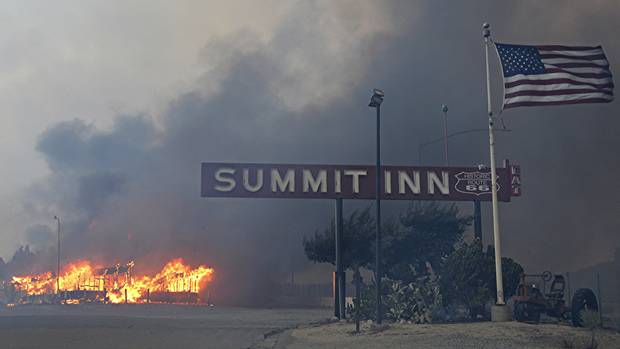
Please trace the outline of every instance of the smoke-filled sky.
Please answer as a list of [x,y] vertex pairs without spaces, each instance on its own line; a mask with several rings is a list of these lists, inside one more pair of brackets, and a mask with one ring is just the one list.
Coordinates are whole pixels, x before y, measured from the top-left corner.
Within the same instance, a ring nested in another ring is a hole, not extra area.
[[[449,104],[449,131],[486,127],[486,99],[481,24],[491,22],[494,39],[501,43],[603,45],[613,70],[620,65],[619,25],[620,4],[617,0],[565,1],[158,1],[74,1],[7,1],[0,10],[0,111],[3,121],[0,131],[0,155],[2,159],[0,256],[9,259],[19,245],[30,244],[35,250],[54,245],[54,214],[62,216],[66,259],[95,255],[108,262],[137,258],[156,261],[163,256],[186,255],[189,259],[240,271],[236,277],[251,283],[263,271],[303,268],[301,237],[327,225],[334,210],[330,201],[199,199],[200,161],[326,163],[361,164],[374,162],[374,112],[366,106],[373,86],[387,92],[382,110],[383,158],[385,164],[417,164],[419,143],[442,136],[441,104]],[[524,196],[501,206],[503,251],[531,270],[573,270],[611,258],[620,241],[620,186],[615,179],[620,175],[619,103],[507,110],[502,116],[512,132],[497,135],[497,157],[521,164]],[[450,139],[451,164],[458,165],[488,163],[487,134],[476,133]],[[493,102],[498,110],[502,92],[497,59],[492,55]],[[427,164],[442,164],[441,144],[425,149],[424,159]],[[491,243],[489,206],[484,205],[484,242]],[[396,213],[407,203],[388,203],[388,212]],[[361,204],[347,202],[345,208]]]

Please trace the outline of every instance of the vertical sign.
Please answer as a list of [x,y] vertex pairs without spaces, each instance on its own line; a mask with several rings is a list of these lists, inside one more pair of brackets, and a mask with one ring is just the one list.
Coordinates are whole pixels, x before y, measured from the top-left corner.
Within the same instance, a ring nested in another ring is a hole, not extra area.
[[521,196],[522,192],[521,187],[521,175],[520,166],[518,165],[510,165],[511,185],[511,196],[516,197]]

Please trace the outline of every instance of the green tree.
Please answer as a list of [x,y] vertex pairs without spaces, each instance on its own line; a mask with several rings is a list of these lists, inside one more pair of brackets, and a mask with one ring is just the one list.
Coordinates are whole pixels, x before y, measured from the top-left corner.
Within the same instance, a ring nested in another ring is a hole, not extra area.
[[[511,258],[507,257],[502,257],[502,272],[504,296],[507,299],[515,294],[517,287],[521,280],[521,275],[525,272],[522,266]],[[488,264],[492,265],[492,271],[491,275],[492,285],[492,292],[494,298],[496,293],[495,270],[494,264],[495,262],[495,257],[494,248],[490,245],[486,249],[487,261]]]
[[464,244],[447,257],[441,268],[440,288],[446,304],[457,306],[462,305],[468,309],[470,317],[474,318],[479,314],[484,314],[484,306],[487,301],[492,298],[491,274],[493,271],[493,265],[488,264],[488,259],[480,241],[477,240],[470,244]]
[[[382,225],[382,275],[408,283],[413,282],[419,277],[427,274],[427,263],[435,270],[439,267],[440,263],[453,251],[472,221],[472,216],[461,216],[456,205],[441,205],[435,202],[413,202],[401,216],[398,222],[386,220]],[[350,269],[365,267],[374,270],[375,222],[370,212],[371,206],[360,211],[356,210],[343,220],[343,268]],[[328,263],[335,264],[335,243],[334,222],[333,219],[327,229],[315,232],[313,236],[304,238],[303,243],[305,253],[309,260],[319,263]]]
[[[481,241],[477,240],[469,244],[463,244],[446,258],[440,269],[440,287],[445,305],[464,306],[468,309],[470,317],[474,318],[478,315],[485,315],[485,304],[490,300],[494,299],[496,290],[494,252],[490,246],[485,253]],[[505,296],[509,297],[513,295],[519,282],[520,275],[523,271],[522,267],[512,259],[504,257],[502,261],[502,267]]]
[[[343,220],[343,268],[355,270],[370,265],[374,260],[375,222],[370,213],[370,206],[362,210],[356,210]],[[328,228],[321,231],[315,231],[314,235],[310,237],[304,237],[303,242],[304,251],[308,259],[317,263],[330,263],[335,265],[335,224],[333,218]]]
[[461,216],[458,208],[455,204],[445,205],[434,202],[413,202],[400,217],[400,226],[398,230],[386,235],[384,246],[383,263],[383,269],[389,278],[406,282],[413,282],[422,275],[427,275],[427,264],[434,270],[438,270],[443,260],[454,251],[456,244],[462,241],[463,234],[471,224],[472,216]]

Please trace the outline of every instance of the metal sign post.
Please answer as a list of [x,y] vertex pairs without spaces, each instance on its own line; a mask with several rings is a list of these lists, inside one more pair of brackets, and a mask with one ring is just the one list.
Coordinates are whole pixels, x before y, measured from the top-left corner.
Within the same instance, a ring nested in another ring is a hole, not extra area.
[[474,237],[482,242],[482,225],[481,208],[481,204],[479,200],[474,200]]
[[336,266],[335,291],[335,304],[336,316],[340,319],[346,318],[345,309],[346,296],[345,291],[345,275],[342,263],[342,254],[343,248],[342,244],[343,240],[343,200],[340,198],[335,200],[335,262]]

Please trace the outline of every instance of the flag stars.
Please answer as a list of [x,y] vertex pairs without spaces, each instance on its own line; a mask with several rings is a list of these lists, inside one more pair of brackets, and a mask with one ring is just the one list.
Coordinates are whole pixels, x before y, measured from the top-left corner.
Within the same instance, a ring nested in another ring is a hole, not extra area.
[[533,46],[512,45],[500,44],[496,44],[500,57],[504,71],[504,76],[510,76],[520,74],[540,74],[545,72],[544,67],[540,58],[539,53],[537,48]]

